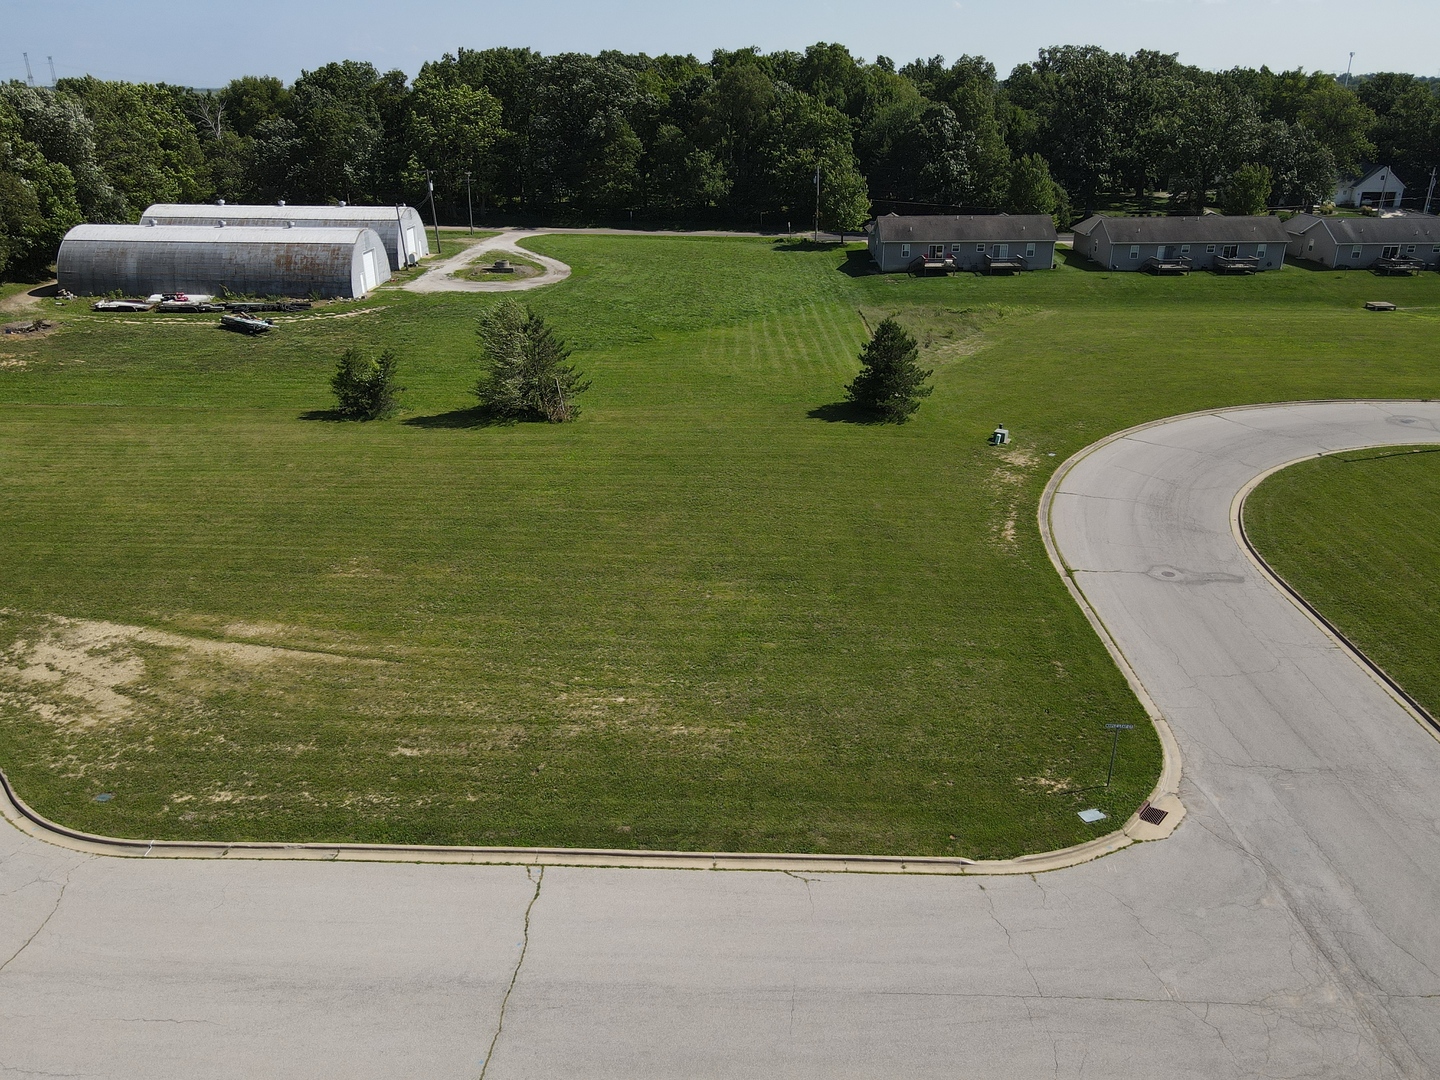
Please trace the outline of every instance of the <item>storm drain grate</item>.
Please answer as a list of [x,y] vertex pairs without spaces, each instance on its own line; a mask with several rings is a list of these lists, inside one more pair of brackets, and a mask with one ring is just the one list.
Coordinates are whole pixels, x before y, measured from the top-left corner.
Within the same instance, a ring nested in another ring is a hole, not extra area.
[[1151,805],[1147,802],[1138,815],[1141,820],[1154,825],[1161,825],[1168,815],[1168,812],[1157,808]]

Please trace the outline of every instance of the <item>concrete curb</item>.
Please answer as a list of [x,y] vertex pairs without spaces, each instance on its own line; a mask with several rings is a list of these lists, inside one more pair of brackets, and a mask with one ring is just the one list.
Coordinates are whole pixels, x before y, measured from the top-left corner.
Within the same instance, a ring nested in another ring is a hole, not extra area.
[[[19,798],[5,773],[0,769],[0,812],[16,829],[40,841],[87,854],[133,858],[347,861],[416,863],[584,866],[623,868],[970,875],[1034,874],[1076,866],[1140,842],[1171,836],[1186,812],[1177,795],[1181,774],[1179,746],[1174,733],[1063,561],[1051,531],[1050,508],[1063,478],[1090,454],[1128,435],[1180,419],[1308,402],[1287,402],[1202,410],[1152,421],[1114,433],[1078,451],[1057,468],[1042,493],[1037,520],[1048,556],[1150,717],[1162,742],[1162,774],[1147,802],[1168,814],[1160,827],[1141,821],[1137,810],[1120,830],[1073,847],[1006,860],[972,860],[956,857],[758,853],[708,853],[591,849],[418,846],[411,845],[176,841],[123,839],[81,832],[48,820]],[[1404,693],[1263,563],[1247,542],[1238,518],[1245,495],[1274,470],[1270,470],[1242,489],[1231,511],[1239,542],[1270,580],[1289,595],[1391,692]],[[1374,400],[1367,403],[1393,405],[1402,401]],[[1435,723],[1421,709],[1416,718]],[[1414,714],[1407,696],[1400,699]]]
[[1236,495],[1231,508],[1232,532],[1244,552],[1258,571],[1282,592],[1328,636],[1390,694],[1392,698],[1440,742],[1440,722],[1381,667],[1370,658],[1336,626],[1275,571],[1251,541],[1244,524],[1244,511],[1249,495],[1269,477],[1296,464],[1335,454],[1355,451],[1346,449],[1299,457],[1269,469],[1254,478]]

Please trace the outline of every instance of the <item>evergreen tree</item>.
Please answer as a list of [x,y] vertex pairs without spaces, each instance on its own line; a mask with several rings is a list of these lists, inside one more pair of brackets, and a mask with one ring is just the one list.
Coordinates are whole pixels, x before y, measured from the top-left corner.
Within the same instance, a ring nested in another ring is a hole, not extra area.
[[507,297],[481,318],[478,329],[482,350],[482,374],[474,389],[482,408],[500,420],[540,420],[557,423],[574,419],[580,413],[573,400],[592,385],[569,361],[571,350],[537,314]]
[[337,398],[339,414],[349,419],[364,420],[378,419],[392,414],[398,407],[398,396],[405,388],[394,385],[398,360],[390,350],[383,351],[377,359],[366,356],[359,349],[351,348],[342,355],[331,378],[331,386]]
[[933,386],[926,384],[933,371],[919,367],[917,341],[892,317],[887,317],[878,326],[871,341],[860,352],[861,371],[846,389],[848,400],[885,422],[902,423],[918,410],[921,400],[933,393]]

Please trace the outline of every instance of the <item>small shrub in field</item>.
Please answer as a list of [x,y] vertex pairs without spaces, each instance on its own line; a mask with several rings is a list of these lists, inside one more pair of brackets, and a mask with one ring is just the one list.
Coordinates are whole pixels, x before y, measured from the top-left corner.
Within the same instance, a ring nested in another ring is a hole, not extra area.
[[917,365],[918,347],[914,338],[892,317],[887,317],[877,327],[873,337],[860,352],[861,371],[846,389],[849,400],[878,419],[887,422],[902,423],[918,409],[921,401],[934,391],[927,381],[933,372]]
[[482,316],[477,331],[481,342],[483,371],[474,389],[482,408],[501,420],[541,420],[557,423],[574,419],[580,412],[573,400],[592,384],[568,361],[572,350],[545,323],[542,317],[508,297]]
[[392,351],[385,350],[375,359],[352,347],[341,356],[330,382],[337,399],[339,413],[348,419],[365,420],[379,419],[392,414],[398,408],[398,395],[405,389],[395,384],[397,359]]

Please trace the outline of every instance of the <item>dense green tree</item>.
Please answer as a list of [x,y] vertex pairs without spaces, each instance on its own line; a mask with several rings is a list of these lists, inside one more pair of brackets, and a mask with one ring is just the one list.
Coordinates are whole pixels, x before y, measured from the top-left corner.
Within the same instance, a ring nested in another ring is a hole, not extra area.
[[501,105],[487,89],[422,76],[416,82],[410,101],[409,144],[412,152],[436,173],[437,187],[443,197],[456,202],[463,193],[466,172],[477,178],[491,175],[488,159],[491,150],[501,133]]
[[1335,188],[1336,170],[1333,156],[1303,124],[1288,124],[1282,120],[1272,120],[1260,128],[1258,158],[1270,171],[1272,178],[1271,204],[1304,210],[1329,200]]
[[1221,193],[1221,202],[1224,213],[1233,216],[1245,216],[1263,214],[1269,202],[1272,189],[1272,178],[1270,170],[1267,166],[1252,163],[1242,165],[1233,171],[1224,183]]
[[97,162],[111,185],[124,201],[123,216],[134,221],[146,206],[155,202],[192,202],[208,200],[212,194],[205,159],[194,125],[182,108],[186,94],[163,85],[108,82],[89,76],[59,81],[57,93],[77,100],[94,125]]
[[343,352],[329,382],[337,400],[337,411],[345,418],[356,420],[375,420],[391,415],[398,409],[398,397],[404,388],[396,385],[398,360],[391,350],[382,351],[378,357],[370,357],[355,347]]
[[264,167],[271,182],[283,174],[286,197],[295,201],[346,201],[354,203],[370,202],[379,194],[385,130],[377,98],[383,84],[379,73],[370,63],[347,60],[302,73],[292,89],[290,109],[282,117],[263,122],[255,136],[271,157]]
[[902,423],[917,411],[922,400],[933,392],[933,386],[927,383],[933,372],[918,365],[918,347],[914,338],[892,317],[887,317],[877,326],[873,336],[860,353],[861,370],[846,388],[847,398],[862,410],[885,422]]
[[73,179],[75,198],[85,219],[92,221],[120,221],[125,213],[125,203],[105,174],[98,159],[94,124],[74,97],[12,82],[0,85],[0,100],[11,109],[19,124],[18,137],[33,145],[46,161],[66,167]]
[[529,195],[533,206],[546,209],[573,207],[591,211],[616,210],[632,205],[641,187],[639,168],[643,148],[630,120],[630,113],[639,103],[640,94],[634,73],[614,59],[565,53],[539,62],[535,72],[535,93],[528,134],[529,156],[533,187]]
[[1259,124],[1252,101],[1211,78],[1204,78],[1188,85],[1179,108],[1168,117],[1170,143],[1167,166],[1173,200],[1176,207],[1189,213],[1201,213],[1205,208],[1212,190],[1242,162],[1253,160],[1258,150]]
[[1013,163],[1006,201],[1006,211],[1017,214],[1055,214],[1060,202],[1054,181],[1050,175],[1047,163],[1038,154],[1024,155]]
[[1374,75],[1359,84],[1356,92],[1360,101],[1377,116],[1371,134],[1376,160],[1391,165],[1409,187],[1423,188],[1428,185],[1430,170],[1440,163],[1440,85],[1407,74],[1383,73]]
[[482,373],[474,389],[482,409],[495,418],[505,420],[538,420],[557,423],[575,419],[580,414],[574,400],[591,385],[570,361],[571,350],[536,313],[511,298],[505,298],[483,315],[477,328],[481,349]]

